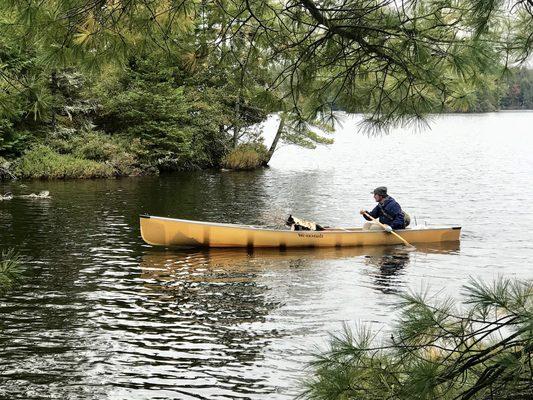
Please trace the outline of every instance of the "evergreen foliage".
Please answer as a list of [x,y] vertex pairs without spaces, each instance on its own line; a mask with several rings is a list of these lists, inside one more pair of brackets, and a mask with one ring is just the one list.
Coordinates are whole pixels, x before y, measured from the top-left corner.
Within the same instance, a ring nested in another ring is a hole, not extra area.
[[[417,1],[327,1],[295,0],[280,2],[246,0],[214,2],[147,0],[95,2],[85,0],[63,0],[59,2],[7,2],[6,14],[10,22],[17,21],[14,31],[39,47],[48,63],[63,68],[75,61],[93,70],[110,61],[126,62],[136,55],[160,51],[188,66],[192,70],[215,68],[232,71],[226,75],[236,97],[234,112],[238,115],[243,96],[265,85],[273,91],[281,87],[281,95],[272,98],[288,100],[292,105],[288,111],[295,112],[301,120],[324,114],[335,102],[347,110],[367,112],[369,122],[379,125],[401,121],[444,109],[457,98],[462,104],[479,76],[501,61],[523,57],[530,39],[522,27],[530,15],[530,2],[517,2],[512,9],[503,1],[482,2],[477,0]],[[509,30],[505,28],[505,13],[516,10]],[[235,138],[239,136],[239,125],[233,132]]]
[[[162,60],[155,57],[131,60],[130,65],[125,72],[120,72],[117,82],[101,86],[102,110],[95,120],[96,124],[108,133],[128,138],[129,140],[138,139],[143,151],[140,155],[142,163],[156,167],[160,170],[169,170],[213,167],[218,165],[230,144],[225,128],[235,123],[233,117],[231,99],[226,94],[226,89],[223,84],[218,88],[215,82],[197,81],[183,72],[179,66],[168,65]],[[246,115],[240,123],[245,123]],[[264,116],[262,115],[256,119],[261,120]]]
[[0,254],[0,294],[12,288],[13,286],[21,281],[22,270],[22,266],[23,258],[13,249],[9,249],[5,250],[2,250]]
[[361,329],[355,333],[348,329],[341,335],[332,337],[329,350],[316,356],[312,363],[313,375],[306,383],[307,390],[302,397],[310,399],[515,399],[530,399],[533,395],[533,281],[523,282],[502,278],[488,285],[474,279],[465,286],[463,307],[459,307],[451,297],[437,302],[424,294],[409,294],[401,296],[400,315],[389,339],[379,346],[375,335],[367,329]]

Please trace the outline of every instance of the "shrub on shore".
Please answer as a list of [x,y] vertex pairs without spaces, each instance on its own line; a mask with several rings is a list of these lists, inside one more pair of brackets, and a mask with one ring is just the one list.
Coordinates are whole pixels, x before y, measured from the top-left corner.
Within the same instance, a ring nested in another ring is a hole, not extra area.
[[139,165],[137,150],[138,144],[136,140],[129,142],[118,137],[113,137],[100,132],[87,132],[69,137],[51,137],[43,143],[32,148],[15,162],[14,172],[17,177],[24,178],[50,179],[95,178],[106,178],[116,176],[122,176],[141,175],[141,169]]
[[45,145],[38,145],[25,154],[16,162],[15,173],[19,178],[54,179],[87,178],[101,178],[114,176],[114,171],[113,167],[104,163],[77,157],[71,154],[60,154],[50,147]]
[[123,176],[140,175],[142,171],[139,167],[139,156],[143,149],[142,149],[138,139],[128,141],[120,137],[108,135],[100,132],[90,132],[79,136],[72,142],[72,154],[79,158],[105,163],[113,168],[114,174],[118,176]]
[[5,180],[12,179],[16,178],[11,170],[11,164],[13,164],[0,156],[0,181]]
[[248,170],[255,169],[263,165],[267,152],[265,145],[254,143],[246,143],[238,146],[227,154],[222,161],[222,166],[225,168],[237,170]]
[[12,249],[1,251],[0,256],[0,293],[10,289],[15,284],[21,280],[22,268],[21,270],[22,257]]
[[312,364],[314,374],[306,383],[307,390],[302,397],[309,399],[406,399],[533,399],[533,282],[504,279],[500,279],[489,285],[475,280],[464,286],[465,299],[463,308],[457,308],[455,299],[448,298],[441,302],[430,301],[423,295],[403,295],[398,323],[393,328],[391,337],[382,344],[375,343],[375,335],[364,329],[357,335],[346,329],[343,335],[332,338],[329,350],[316,356]]

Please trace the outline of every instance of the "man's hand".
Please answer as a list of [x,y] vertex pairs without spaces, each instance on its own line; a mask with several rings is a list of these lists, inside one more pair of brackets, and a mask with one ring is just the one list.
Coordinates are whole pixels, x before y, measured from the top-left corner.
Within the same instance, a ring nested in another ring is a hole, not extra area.
[[391,233],[393,231],[392,227],[388,225],[384,225],[384,228],[386,232]]
[[367,213],[367,211],[363,209],[361,209],[360,212],[361,215],[365,215],[363,214]]

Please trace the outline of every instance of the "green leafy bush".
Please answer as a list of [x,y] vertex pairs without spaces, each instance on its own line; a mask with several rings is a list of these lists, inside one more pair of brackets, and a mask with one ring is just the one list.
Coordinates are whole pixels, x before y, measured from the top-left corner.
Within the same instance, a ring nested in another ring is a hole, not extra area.
[[79,159],[90,160],[100,163],[104,163],[113,168],[115,176],[124,176],[139,175],[148,167],[140,165],[139,156],[138,140],[129,141],[124,138],[116,136],[108,135],[102,132],[94,131],[74,135],[67,139],[57,138],[49,140],[48,143],[55,151],[61,154],[70,154]]
[[7,119],[0,119],[0,155],[8,156],[11,155],[17,155],[21,154],[23,150],[27,145],[28,142],[31,141],[31,134],[24,130],[16,130],[13,126],[13,122]]
[[80,158],[70,154],[60,154],[48,146],[42,145],[38,145],[22,156],[16,163],[15,170],[15,174],[22,178],[55,179],[86,178],[98,178],[111,177],[115,175],[115,171],[112,166],[101,162]]
[[73,154],[80,158],[84,158],[89,160],[98,161],[108,161],[115,154],[122,150],[115,144],[108,141],[101,141],[101,135],[84,135],[84,143],[80,143],[80,146],[76,148]]
[[16,178],[12,171],[11,172],[11,167],[12,163],[0,156],[0,181],[5,180],[12,179]]

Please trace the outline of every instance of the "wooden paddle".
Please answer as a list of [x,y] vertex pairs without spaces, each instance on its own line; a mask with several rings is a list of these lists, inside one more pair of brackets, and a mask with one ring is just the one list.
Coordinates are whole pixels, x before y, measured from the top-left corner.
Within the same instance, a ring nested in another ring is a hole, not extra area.
[[[368,217],[372,221],[378,224],[384,229],[386,229],[386,225],[381,223],[379,220],[374,218],[366,212],[364,212],[364,215]],[[389,232],[394,235],[399,239],[407,246],[413,248],[415,247],[413,246],[398,234],[396,232],[392,231]]]

